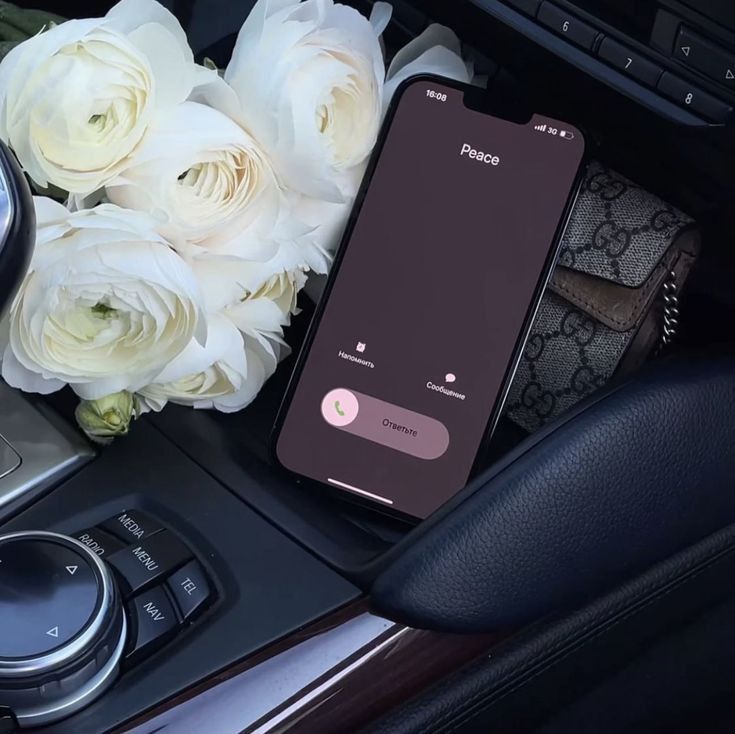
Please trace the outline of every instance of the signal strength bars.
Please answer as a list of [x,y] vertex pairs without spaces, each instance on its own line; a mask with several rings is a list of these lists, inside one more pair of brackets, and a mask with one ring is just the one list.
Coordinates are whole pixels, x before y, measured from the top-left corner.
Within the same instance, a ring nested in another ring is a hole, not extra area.
[[547,128],[547,124],[537,124],[539,125],[535,125],[534,129],[537,131],[545,132]]

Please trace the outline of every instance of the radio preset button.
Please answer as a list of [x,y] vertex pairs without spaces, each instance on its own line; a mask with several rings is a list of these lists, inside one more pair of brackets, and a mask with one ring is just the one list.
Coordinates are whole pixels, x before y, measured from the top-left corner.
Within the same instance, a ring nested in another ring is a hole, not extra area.
[[538,20],[545,26],[579,46],[591,50],[599,34],[598,30],[558,7],[550,2],[544,1],[538,11]]
[[669,72],[664,72],[658,84],[659,91],[685,107],[689,108],[706,119],[717,122],[723,122],[733,110],[731,106]]
[[662,73],[663,69],[643,56],[629,49],[625,46],[610,38],[606,37],[602,40],[598,52],[600,58],[627,75],[651,87],[655,87]]

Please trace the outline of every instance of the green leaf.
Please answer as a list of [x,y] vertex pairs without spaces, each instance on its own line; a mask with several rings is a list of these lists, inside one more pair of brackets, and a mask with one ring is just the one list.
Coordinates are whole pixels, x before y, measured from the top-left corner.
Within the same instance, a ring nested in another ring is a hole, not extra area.
[[0,19],[0,40],[5,41],[18,43],[27,39],[29,35],[15,27]]
[[22,8],[4,0],[0,0],[0,41],[22,41],[53,25],[58,25],[66,20],[60,16],[39,9]]
[[13,41],[0,41],[0,60],[1,62],[5,55],[17,45],[17,42]]

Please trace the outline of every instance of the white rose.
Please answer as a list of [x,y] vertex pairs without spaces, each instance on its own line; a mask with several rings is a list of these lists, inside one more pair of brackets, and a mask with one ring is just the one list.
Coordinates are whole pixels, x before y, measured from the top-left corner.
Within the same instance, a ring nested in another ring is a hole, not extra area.
[[163,218],[160,232],[180,249],[194,255],[230,255],[259,260],[271,259],[277,250],[277,237],[290,235],[288,200],[265,153],[245,130],[221,112],[196,102],[184,102],[156,121],[125,171],[108,185],[107,194],[111,202]]
[[168,401],[198,408],[213,408],[227,413],[242,409],[254,399],[267,379],[274,373],[278,360],[290,352],[283,341],[283,328],[297,310],[296,305],[297,295],[306,282],[308,267],[304,261],[302,252],[295,244],[279,246],[278,254],[265,263],[210,258],[193,260],[191,266],[201,286],[209,316],[209,336],[203,347],[193,341],[182,354],[161,372],[151,384],[140,390],[139,395],[146,408],[160,412]]
[[[391,15],[390,5],[375,2],[369,21],[352,8],[326,0],[259,0],[241,29],[225,78],[237,97],[241,116],[250,130],[271,153],[289,186],[313,198],[339,203],[353,196],[363,170],[353,171],[364,164],[375,144],[386,104],[399,82],[417,73],[432,73],[467,82],[472,78],[471,68],[462,61],[456,36],[442,26],[432,26],[397,54],[387,77],[379,39]],[[220,101],[227,94],[220,90]]]
[[462,60],[461,45],[457,35],[447,27],[433,23],[395,55],[387,72],[384,88],[383,110],[386,111],[393,95],[400,83],[413,76],[420,74],[430,74],[470,84],[474,76],[473,63]]
[[277,363],[277,346],[246,337],[224,315],[214,314],[209,317],[209,330],[206,345],[202,346],[193,340],[180,356],[168,366],[155,378],[155,382],[140,390],[139,395],[145,408],[160,411],[169,401],[194,408],[215,409],[228,413],[240,410],[248,405],[256,396],[265,382],[275,370]]
[[154,0],[123,0],[103,18],[70,20],[43,32],[16,46],[0,63],[0,137],[12,147],[26,172],[40,186],[53,185],[77,195],[89,194],[101,187],[123,167],[156,116],[186,99],[195,85],[212,74],[195,65],[184,32],[175,17]]
[[202,260],[194,262],[192,266],[202,290],[208,311],[224,314],[245,334],[261,341],[281,340],[284,326],[289,324],[291,315],[296,313],[296,297],[306,282],[309,269],[299,248],[294,245],[282,245],[275,257],[265,263],[241,261],[221,262],[213,260]]
[[203,317],[203,298],[192,270],[155,231],[155,224],[148,216],[109,205],[71,214],[62,206],[48,199],[36,198],[37,241],[31,267],[10,310],[10,339],[2,363],[2,377],[12,386],[29,391],[50,393],[68,384],[84,399],[96,399],[124,390],[133,392],[151,382],[164,366],[177,357],[193,338],[206,341],[206,323]]
[[364,161],[374,146],[380,123],[385,69],[379,37],[391,13],[386,3],[375,3],[371,22],[354,9],[328,0],[259,0],[242,27],[224,78],[235,92],[248,127],[271,153],[289,186],[309,195],[334,201],[341,201],[340,174]]

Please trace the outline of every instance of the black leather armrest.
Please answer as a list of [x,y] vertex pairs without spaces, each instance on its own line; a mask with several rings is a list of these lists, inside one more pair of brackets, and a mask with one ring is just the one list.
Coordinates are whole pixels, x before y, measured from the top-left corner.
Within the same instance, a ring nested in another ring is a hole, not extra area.
[[613,391],[555,426],[541,437],[531,437],[506,467],[491,472],[474,494],[416,540],[376,578],[370,596],[380,612],[415,626],[452,631],[483,632],[518,626],[590,599],[735,521],[735,358],[659,365],[622,388]]

